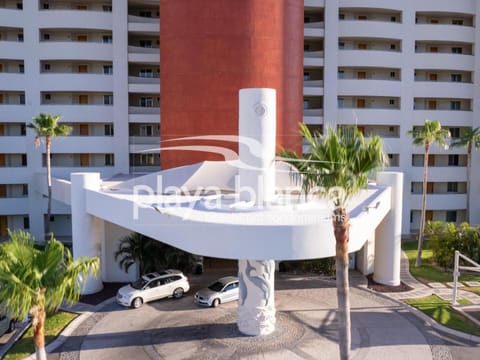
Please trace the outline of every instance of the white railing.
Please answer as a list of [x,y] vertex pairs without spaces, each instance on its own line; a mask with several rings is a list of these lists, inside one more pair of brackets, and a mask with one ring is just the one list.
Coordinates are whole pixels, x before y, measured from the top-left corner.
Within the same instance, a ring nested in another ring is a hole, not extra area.
[[[454,283],[453,290],[452,305],[458,305],[457,300],[457,291],[458,279],[460,274],[459,270],[466,270],[470,271],[479,272],[480,274],[480,265],[471,259],[463,255],[457,250],[455,251],[454,264],[454,273],[453,271]],[[460,266],[459,263],[459,259],[461,258],[475,266]]]

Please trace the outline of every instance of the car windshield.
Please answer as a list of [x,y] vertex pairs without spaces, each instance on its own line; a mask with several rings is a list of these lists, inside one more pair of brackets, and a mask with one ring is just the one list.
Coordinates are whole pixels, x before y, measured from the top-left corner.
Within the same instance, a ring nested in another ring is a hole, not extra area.
[[130,284],[134,289],[142,289],[145,285],[148,282],[142,278],[140,278]]
[[210,290],[218,292],[222,290],[224,286],[224,284],[220,282],[216,281],[218,282],[216,282],[212,284],[208,287]]

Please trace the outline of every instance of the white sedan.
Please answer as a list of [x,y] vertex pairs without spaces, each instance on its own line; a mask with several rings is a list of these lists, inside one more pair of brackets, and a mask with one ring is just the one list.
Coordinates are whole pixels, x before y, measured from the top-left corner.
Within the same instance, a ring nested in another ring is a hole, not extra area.
[[137,280],[119,289],[117,293],[116,299],[119,304],[128,307],[138,308],[145,303],[167,297],[181,298],[184,294],[184,293],[189,291],[190,287],[188,278],[179,270],[171,270],[167,270],[146,274]]

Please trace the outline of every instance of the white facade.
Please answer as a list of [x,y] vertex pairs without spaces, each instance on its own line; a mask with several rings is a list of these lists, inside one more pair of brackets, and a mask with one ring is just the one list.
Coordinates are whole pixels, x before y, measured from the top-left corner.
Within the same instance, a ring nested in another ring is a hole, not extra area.
[[[3,0],[0,4],[0,229],[3,236],[7,228],[29,228],[34,236],[42,239],[46,199],[34,191],[34,173],[45,172],[41,150],[33,147],[34,134],[24,129],[24,124],[40,112],[61,114],[64,122],[74,126],[74,132],[67,138],[54,140],[52,150],[53,175],[58,178],[70,179],[70,172],[99,172],[104,179],[116,174],[153,172],[159,169],[159,134],[160,100],[159,2],[146,0],[84,1],[63,0],[35,1]],[[303,122],[322,132],[329,125],[356,124],[368,134],[383,135],[391,166],[388,170],[405,172],[403,199],[403,235],[418,229],[421,196],[417,189],[422,177],[422,166],[417,160],[423,149],[411,147],[412,139],[406,133],[414,126],[421,126],[425,118],[438,120],[455,134],[460,134],[466,126],[480,127],[480,74],[476,57],[480,52],[480,2],[473,0],[407,0],[398,2],[378,0],[305,0],[304,111]],[[428,216],[435,220],[461,221],[465,219],[466,199],[465,149],[443,150],[433,147],[429,172],[430,192],[427,200]],[[471,222],[480,223],[480,153],[474,152],[471,175]],[[52,229],[61,229],[61,239],[71,239],[70,209],[54,201]]]

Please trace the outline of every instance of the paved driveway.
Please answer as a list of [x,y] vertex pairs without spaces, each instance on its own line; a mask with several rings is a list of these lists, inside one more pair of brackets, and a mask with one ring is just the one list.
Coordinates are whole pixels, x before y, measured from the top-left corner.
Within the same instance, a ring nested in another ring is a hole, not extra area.
[[[85,360],[96,359],[297,359],[338,359],[336,322],[335,318],[336,298],[335,284],[331,280],[312,277],[277,275],[275,298],[277,309],[277,329],[273,334],[259,339],[240,335],[236,327],[236,303],[224,304],[217,308],[199,308],[193,302],[193,295],[196,290],[210,282],[217,275],[201,275],[191,279],[192,289],[183,299],[166,299],[147,304],[139,309],[126,309],[112,302],[91,317],[78,328],[60,349],[49,355],[49,359],[76,359]],[[353,359],[476,359],[480,358],[480,349],[467,342],[446,337],[425,326],[422,322],[397,303],[355,285],[362,282],[362,277],[352,279],[351,306]]]

